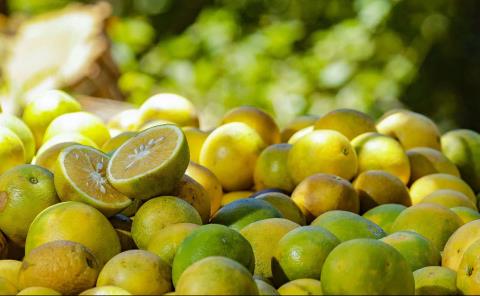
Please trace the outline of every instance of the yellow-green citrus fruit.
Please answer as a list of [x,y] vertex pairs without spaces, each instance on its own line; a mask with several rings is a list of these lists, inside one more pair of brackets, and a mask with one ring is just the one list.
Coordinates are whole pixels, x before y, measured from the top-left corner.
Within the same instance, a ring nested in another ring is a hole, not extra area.
[[359,201],[357,193],[350,182],[340,177],[329,174],[320,174],[322,173],[312,175],[306,178],[297,186],[292,194],[292,199],[301,210],[306,217],[307,221],[311,221],[322,214],[332,210],[341,210],[350,211],[355,213],[359,213]]
[[350,109],[338,109],[330,112],[322,116],[316,121],[314,126],[316,130],[322,129],[335,130],[342,134],[350,140],[361,134],[368,132],[377,132],[374,120],[366,114],[356,110]]
[[124,131],[126,132],[122,132],[111,138],[103,144],[102,148],[101,150],[106,153],[112,153],[117,149],[124,143],[131,138],[137,135],[139,133],[132,131]]
[[460,206],[469,207],[474,210],[477,209],[476,205],[464,194],[458,191],[449,189],[440,189],[442,190],[437,190],[431,193],[424,197],[420,203],[434,203],[442,205],[449,208],[456,207]]
[[222,186],[220,182],[216,176],[207,168],[196,163],[191,161],[188,166],[185,174],[192,178],[197,182],[202,185],[207,192],[210,199],[210,216],[213,216],[217,212],[221,205],[223,194]]
[[55,90],[50,90],[41,94],[26,105],[24,111],[22,118],[32,131],[35,138],[36,147],[39,148],[43,142],[44,134],[47,128],[52,121],[59,116],[68,113],[77,112],[81,110],[80,104],[72,97],[63,91]]
[[16,287],[18,288],[18,274],[21,267],[22,263],[21,261],[8,259],[3,259],[5,260],[0,260],[0,278],[4,278],[12,283]]
[[183,273],[178,282],[176,288],[176,294],[181,295],[258,295],[258,288],[252,276],[246,268],[237,262],[227,257],[215,256],[211,256],[198,261],[189,266]]
[[300,225],[306,225],[306,219],[300,208],[295,204],[289,196],[279,192],[266,192],[255,196],[255,199],[263,200],[269,203],[281,213],[283,217]]
[[292,147],[288,155],[288,169],[295,183],[298,184],[306,178],[317,173],[326,173],[336,175],[347,180],[353,179],[357,172],[357,156],[348,139],[338,132],[329,130],[316,130],[300,138]]
[[194,127],[185,127],[184,126],[183,131],[185,135],[189,146],[190,156],[190,160],[195,162],[199,162],[201,149],[205,141],[209,134],[208,132],[203,131],[198,128]]
[[233,122],[221,126],[214,130],[207,138],[203,145],[200,155],[200,164],[206,167],[214,173],[218,178],[226,191],[233,191],[246,190],[251,188],[253,184],[253,176],[256,163],[258,157],[265,146],[265,143],[255,130],[243,123],[237,122]]
[[160,93],[148,98],[140,107],[140,123],[144,124],[150,121],[159,120],[166,120],[181,126],[191,126],[198,127],[199,123],[198,116],[194,106],[189,100],[176,94],[166,93]]
[[338,246],[329,254],[324,263],[321,276],[321,280],[323,293],[328,295],[335,294],[343,295],[354,294],[361,294],[370,295],[374,294],[383,295],[396,294],[410,295],[414,293],[414,278],[407,261],[395,248],[383,242],[373,239],[355,239],[343,243]]
[[439,150],[441,149],[440,138],[440,133],[435,123],[427,117],[418,113],[406,110],[395,110],[397,111],[390,112],[384,115],[377,124],[377,129],[380,133],[391,136],[399,141],[406,150],[417,147],[428,147]]
[[440,251],[434,246],[432,242],[423,236],[413,231],[398,231],[383,238],[380,240],[392,246],[404,256],[411,268],[412,272],[423,267],[440,265],[441,259]]
[[106,175],[106,171],[109,160],[108,156],[99,150],[87,146],[77,145],[72,145],[62,150],[58,157],[55,172],[55,187],[61,200],[64,201],[77,201],[86,203],[96,208],[107,216],[111,216],[119,212],[129,206],[131,202],[129,198],[115,189],[108,181]]
[[25,257],[19,272],[18,280],[19,284],[22,289],[30,287],[44,287],[53,289],[63,294],[70,295],[79,293],[94,286],[100,269],[99,263],[91,251],[81,244],[71,241],[57,240],[42,245],[32,250]]
[[479,275],[480,263],[480,240],[477,240],[466,249],[457,271],[456,284],[460,295],[476,295],[480,294],[480,279]]
[[138,109],[128,109],[118,113],[108,120],[107,126],[112,136],[115,136],[123,132],[130,132],[137,131],[139,127],[140,121],[140,113]]
[[145,199],[160,195],[171,194],[177,184],[184,174],[189,162],[189,154],[188,145],[181,129],[173,125],[162,125],[147,129],[127,141],[116,150],[108,164],[107,171],[107,177],[110,183],[119,191],[132,198]]
[[208,223],[210,216],[211,207],[210,206],[210,198],[207,191],[203,187],[203,186],[187,175],[184,175],[180,181],[177,184],[175,188],[172,192],[172,195],[180,198],[186,201],[194,207],[200,215],[203,223]]
[[192,206],[187,202],[179,198],[171,196],[162,196],[148,200],[142,205],[137,212],[133,220],[132,229],[132,235],[136,245],[140,248],[146,248],[155,233],[169,225],[179,223],[190,223],[202,225],[202,221],[200,216],[193,206]]
[[98,276],[97,283],[97,287],[106,286],[115,286],[123,289],[135,295],[159,295],[168,292],[172,290],[171,277],[171,269],[169,265],[153,253],[143,250],[130,250],[121,253],[110,259],[103,268]]
[[448,268],[443,267],[439,266],[428,266],[417,270],[413,272],[415,283],[415,295],[457,295],[458,293],[456,283],[456,272]]
[[261,295],[279,295],[278,291],[271,285],[264,281],[263,280],[255,279],[255,282],[260,296]]
[[26,256],[35,248],[48,242],[58,240],[68,240],[80,243],[92,251],[102,267],[111,257],[120,252],[120,244],[116,232],[106,217],[93,207],[79,202],[70,201],[56,204],[47,208],[37,215],[30,227],[27,235],[25,247]]
[[288,155],[292,145],[288,144],[275,144],[264,149],[257,160],[254,172],[254,181],[256,190],[261,190],[270,188],[274,188],[284,190],[291,193],[295,187],[295,185],[292,179],[287,165]]
[[289,139],[287,143],[292,145],[294,144],[300,139],[304,136],[314,131],[314,127],[315,126],[311,125],[309,126],[308,126],[299,130],[292,135]]
[[408,150],[406,152],[410,162],[411,173],[410,182],[411,183],[424,176],[437,173],[441,173],[450,174],[455,176],[460,177],[460,173],[457,167],[444,155],[438,150],[426,147],[418,147]]
[[408,183],[410,176],[410,165],[409,160],[402,146],[393,138],[377,133],[366,133],[356,137],[352,141],[352,145],[355,149],[358,159],[358,174],[370,170],[384,170],[400,178],[404,184]]
[[4,278],[0,277],[0,294],[5,295],[15,295],[18,291],[18,290],[11,282]]
[[440,205],[429,203],[423,203],[405,209],[397,218],[391,227],[392,232],[407,230],[415,231],[431,241],[439,251],[443,251],[445,245],[450,236],[463,224],[460,218],[453,212],[447,208]]
[[264,142],[268,145],[280,143],[281,138],[279,129],[273,118],[267,113],[262,110],[255,107],[247,106],[242,106],[233,109],[226,113],[222,120],[222,124],[234,122],[239,122],[243,123],[247,125],[253,129],[260,135]]
[[62,294],[50,288],[42,287],[29,287],[20,291],[17,295],[62,295]]
[[85,112],[76,112],[72,113],[68,113],[55,118],[46,129],[42,143],[46,142],[55,136],[65,133],[71,133],[76,132],[92,140],[97,146],[101,147],[104,143],[110,139],[109,131],[103,121],[97,116],[91,113]]
[[46,142],[41,146],[37,152],[37,156],[38,156],[49,150],[58,144],[63,143],[67,143],[71,142],[79,144],[86,146],[89,146],[94,148],[98,148],[98,145],[97,145],[90,139],[78,133],[74,132],[70,133],[66,133],[55,136]]
[[[122,288],[116,286],[108,285],[109,286],[104,286],[92,288],[82,292],[78,295],[128,295],[132,295],[128,291]],[[162,294],[165,295],[167,294]]]
[[240,232],[249,242],[253,249],[255,261],[255,267],[254,274],[270,280],[272,279],[272,269],[271,267],[273,255],[273,251],[277,246],[279,240],[286,234],[292,230],[301,226],[289,220],[281,218],[271,218],[254,222],[243,228]]
[[351,212],[339,210],[334,210],[322,214],[311,223],[312,226],[319,226],[324,228],[332,233],[342,242],[359,238],[368,238],[379,239],[387,235],[382,228],[369,220],[363,217]]
[[245,237],[236,231],[225,226],[216,224],[209,224],[197,228],[190,233],[182,242],[178,248],[172,264],[172,276],[174,285],[177,286],[179,279],[188,267],[204,258],[212,256],[220,256],[227,257],[238,262],[247,268],[252,272],[256,260],[251,246]]
[[411,201],[408,189],[402,181],[397,177],[385,171],[375,170],[371,170],[360,173],[353,183],[353,186],[357,192],[360,202],[360,211],[363,213],[379,205],[391,203],[401,204],[407,206],[411,206]]
[[59,202],[53,180],[53,174],[49,171],[41,167],[33,165],[22,165],[14,167],[0,176],[0,228],[5,235],[11,240],[20,245],[24,245],[28,230],[30,225],[36,216],[46,208]]
[[332,233],[322,227],[314,226],[303,226],[295,229],[289,232],[279,240],[272,261],[272,271],[275,284],[280,285],[292,280],[306,278],[320,278],[321,271],[325,260],[328,255],[340,242]]
[[13,115],[8,114],[4,113],[0,113],[0,125],[9,129],[15,133],[23,143],[25,155],[25,162],[30,163],[34,155],[35,155],[36,147],[34,135],[27,125],[19,118]]
[[442,151],[458,168],[462,177],[476,192],[480,191],[480,134],[472,130],[461,129],[459,130],[455,130],[448,132],[442,136]]
[[287,283],[278,288],[279,295],[323,295],[321,284],[319,280],[307,278],[308,279],[299,279],[291,281]]
[[170,265],[172,265],[176,252],[178,248],[185,238],[194,230],[200,226],[192,223],[179,223],[175,224],[169,225],[154,234],[147,246],[145,249],[159,256],[162,260],[166,262]]
[[274,207],[269,203],[265,201],[253,198],[247,198],[234,201],[223,207],[212,217],[211,222],[212,223],[225,225],[235,230],[239,231],[246,226],[256,221],[271,218],[283,218],[283,215]]
[[234,191],[223,194],[221,205],[222,207],[228,204],[236,201],[242,199],[249,198],[255,192],[251,191]]
[[425,176],[419,179],[412,184],[410,188],[410,194],[413,206],[414,205],[420,202],[428,195],[438,190],[445,189],[449,189],[458,191],[462,193],[468,197],[471,202],[476,204],[477,199],[473,191],[469,186],[469,185],[459,178],[448,174],[442,174],[433,174]]
[[472,221],[479,219],[480,219],[480,213],[476,210],[471,209],[473,208],[467,207],[463,207],[459,206],[461,207],[453,207],[449,209],[451,210],[458,215],[463,222],[465,224]]
[[371,209],[362,215],[363,217],[373,222],[381,227],[387,234],[391,233],[391,226],[400,213],[408,207],[398,204],[383,204]]
[[302,115],[304,116],[299,116],[294,119],[284,127],[284,128],[281,132],[281,141],[285,143],[288,142],[292,135],[304,128],[311,126],[313,126],[316,121],[318,120],[318,116],[314,115]]
[[13,131],[4,127],[0,127],[0,174],[15,166],[25,163],[25,149],[21,140]]
[[442,266],[447,267],[455,271],[457,271],[466,250],[476,241],[480,239],[480,220],[474,220],[474,221],[464,224],[453,233],[448,240],[443,251],[442,258]]
[[63,149],[70,146],[78,144],[74,142],[61,142],[59,143],[42,149],[45,145],[40,148],[41,152],[38,153],[32,162],[34,164],[45,168],[52,172],[54,172],[58,156]]

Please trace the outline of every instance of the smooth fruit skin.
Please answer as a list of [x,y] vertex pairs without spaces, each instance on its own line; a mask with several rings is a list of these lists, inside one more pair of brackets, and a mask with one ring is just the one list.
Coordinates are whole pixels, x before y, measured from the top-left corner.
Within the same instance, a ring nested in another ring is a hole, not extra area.
[[253,175],[257,159],[264,147],[265,143],[255,130],[243,123],[237,122],[233,122],[221,126],[214,130],[207,138],[203,145],[200,155],[200,164],[206,167],[215,174],[220,181],[225,191],[232,191],[247,190],[251,188],[253,184]]
[[435,203],[449,208],[461,206],[464,207],[468,207],[474,210],[478,210],[476,204],[472,202],[466,195],[460,192],[455,190],[446,189],[442,189],[433,192],[428,195],[424,197],[420,203]]
[[283,218],[283,215],[277,209],[267,202],[258,199],[250,198],[245,199],[241,199],[228,204],[223,207],[212,217],[211,222],[212,223],[225,225],[235,230],[239,231],[247,225],[260,220],[271,218]]
[[469,207],[465,207],[459,206],[461,207],[454,207],[449,209],[451,210],[457,214],[460,217],[464,224],[475,220],[480,219],[480,214],[477,210],[473,210],[473,209]]
[[0,127],[0,174],[2,174],[9,169],[14,167],[25,163],[25,149],[22,142],[18,136],[14,132],[9,129],[4,127]]
[[440,137],[440,133],[435,123],[429,118],[421,114],[407,110],[393,110],[382,117],[377,124],[377,130],[381,133],[396,138],[402,145],[405,149],[409,149],[417,147],[429,147],[437,150],[441,150]]
[[354,239],[363,238],[379,239],[387,235],[378,225],[363,217],[351,212],[339,210],[333,210],[325,213],[321,215],[310,224],[313,226],[319,226],[325,228],[337,237],[342,242]]
[[400,213],[407,208],[406,206],[397,204],[384,204],[376,207],[370,210],[363,214],[363,217],[373,222],[381,227],[387,234],[391,233],[391,226]]
[[378,205],[391,203],[400,204],[407,206],[411,206],[411,201],[408,189],[399,178],[385,171],[374,170],[371,170],[360,173],[352,184],[358,194],[360,202],[360,211],[363,213]]
[[469,198],[471,202],[476,204],[477,200],[475,195],[473,191],[467,183],[458,177],[452,175],[439,173],[425,176],[419,179],[412,184],[410,188],[410,194],[413,206],[419,203],[423,200],[423,198],[435,191],[442,189],[448,189],[455,190],[459,191],[464,194]]
[[113,286],[100,286],[102,287],[97,287],[86,290],[79,294],[80,295],[133,295],[127,291],[126,290],[119,287]]
[[428,266],[434,266],[439,265],[441,261],[441,257],[440,253],[432,243],[432,242],[421,235],[412,231],[399,231],[385,237],[380,240],[392,246],[404,256],[411,268],[412,272],[418,269]]
[[298,279],[286,283],[277,289],[280,295],[324,295],[322,290],[321,281],[314,279]]
[[404,149],[400,143],[393,138],[377,133],[370,132],[358,136],[351,141],[352,145],[356,152],[358,160],[358,174],[370,170],[384,170],[400,178],[404,184],[408,184],[410,177],[410,163]]
[[170,93],[160,93],[148,98],[139,108],[140,115],[139,122],[139,126],[146,124],[150,121],[159,120],[166,120],[181,126],[188,126],[199,127],[199,121],[197,113],[193,104],[186,98],[176,94]]
[[458,169],[455,164],[448,159],[442,152],[432,148],[424,147],[418,147],[416,148],[410,149],[406,152],[410,162],[411,172],[410,183],[412,183],[418,179],[426,175],[438,173],[443,173],[450,174],[455,176],[460,177],[460,173]]
[[15,133],[19,137],[23,144],[25,151],[25,162],[30,163],[34,155],[35,155],[36,147],[34,136],[28,126],[19,118],[13,115],[2,113],[0,113],[0,125],[9,129]]
[[295,187],[295,185],[291,177],[287,167],[288,155],[292,145],[288,144],[276,144],[270,146],[263,150],[258,159],[255,167],[254,176],[255,186],[256,190],[262,190],[272,188],[280,189],[291,193]]
[[299,131],[300,130],[309,126],[312,126],[318,120],[318,116],[314,115],[304,115],[295,118],[291,122],[287,124],[281,132],[281,141],[284,143],[288,142],[292,135]]
[[391,228],[393,232],[405,230],[415,231],[430,240],[439,251],[443,251],[445,245],[450,236],[463,224],[460,218],[453,212],[447,208],[440,205],[429,203],[423,203],[408,208],[399,215],[393,224]]
[[458,295],[458,292],[456,284],[456,272],[448,268],[439,266],[428,266],[417,270],[413,272],[415,283],[415,295]]
[[314,125],[316,130],[321,129],[326,129],[335,130],[341,133],[350,140],[361,134],[368,132],[377,132],[373,119],[366,114],[356,110],[350,109],[336,109],[324,115],[317,120]]
[[322,289],[325,294],[341,294],[345,295],[352,294],[361,294],[368,295],[379,294],[388,295],[395,294],[410,295],[414,293],[414,280],[413,275],[407,262],[397,250],[387,244],[377,240],[371,239],[355,239],[343,243],[336,247],[328,256],[323,267],[321,277]]
[[255,196],[254,198],[257,199],[263,200],[269,203],[281,213],[283,217],[296,223],[300,225],[306,225],[306,219],[304,215],[300,209],[292,200],[289,196],[283,193],[277,192],[266,192]]
[[4,295],[15,295],[18,291],[18,289],[9,281],[8,280],[1,277],[0,278],[0,293]]
[[231,110],[225,114],[222,120],[222,124],[234,122],[240,122],[244,123],[254,129],[261,137],[266,144],[269,145],[280,143],[281,138],[279,129],[273,118],[269,114],[258,108],[250,106],[241,106]]
[[176,287],[176,294],[181,295],[259,295],[257,286],[252,276],[246,268],[237,262],[227,257],[213,256],[198,261],[189,266],[181,276]]
[[202,221],[200,216],[193,206],[192,206],[187,202],[179,198],[171,196],[161,196],[149,200],[141,206],[134,217],[131,230],[133,239],[139,248],[146,248],[149,242],[152,238],[154,234],[169,225],[179,223],[192,223],[201,225]]
[[100,272],[97,281],[97,286],[116,286],[126,290],[131,293],[137,295],[157,295],[172,291],[171,276],[171,269],[168,264],[153,253],[143,250],[129,250],[119,254],[110,259]]
[[91,250],[102,266],[112,257],[120,252],[120,242],[114,229],[106,217],[93,207],[79,202],[70,201],[56,204],[47,208],[38,214],[30,226],[26,239],[25,250],[26,256],[33,249],[47,242],[58,240],[68,240],[80,243]]
[[183,272],[190,266],[201,259],[212,256],[221,256],[230,258],[240,263],[252,272],[255,263],[255,259],[252,247],[248,241],[236,231],[225,226],[217,224],[209,224],[200,227],[192,231],[182,242],[177,250],[172,266],[172,277],[174,285],[176,286]]
[[451,235],[446,244],[442,256],[442,266],[447,267],[455,271],[457,271],[466,250],[476,241],[480,239],[480,220],[475,220],[465,224],[459,228]]
[[84,112],[76,112],[64,114],[54,119],[46,129],[42,143],[44,143],[55,136],[65,133],[77,132],[92,140],[97,146],[101,147],[104,143],[110,139],[110,133],[106,126],[100,118],[92,113]]
[[18,281],[18,273],[21,267],[22,263],[22,261],[6,259],[2,259],[4,260],[0,260],[0,278],[4,278],[12,283],[15,287],[19,288]]
[[185,174],[192,178],[203,186],[203,187],[207,192],[210,199],[210,216],[213,216],[218,210],[221,206],[223,195],[222,185],[218,179],[210,170],[203,166],[194,162],[190,161]]
[[460,129],[448,132],[442,136],[442,151],[458,168],[462,177],[476,192],[480,191],[480,134],[472,130]]
[[307,221],[311,221],[326,212],[334,210],[343,210],[358,213],[359,211],[359,199],[357,193],[350,182],[340,177],[334,175],[318,173],[310,176],[306,178],[297,186],[292,194],[292,200],[301,210],[306,217]]
[[328,255],[340,242],[332,233],[322,227],[314,226],[307,226],[294,229],[281,238],[277,245],[274,256],[272,259],[272,272],[274,277],[274,281],[277,286],[296,279],[309,278],[315,279],[320,278],[322,267],[325,260]]
[[62,295],[62,294],[52,289],[44,287],[31,287],[23,289],[19,292],[18,293],[17,295]]
[[276,289],[271,285],[262,280],[256,279],[255,278],[255,282],[257,286],[258,292],[259,290],[259,295],[280,295]]
[[479,274],[480,264],[480,240],[476,240],[475,242],[466,249],[457,271],[457,287],[461,295],[476,295],[480,294],[480,278]]
[[289,153],[287,165],[295,184],[298,184],[306,178],[317,173],[326,173],[336,175],[347,180],[353,179],[357,172],[357,156],[348,139],[338,132],[330,130],[316,130],[302,137],[294,143]]
[[189,146],[190,158],[190,160],[195,162],[199,162],[200,153],[202,146],[209,134],[210,133],[206,132],[194,127],[184,127],[183,130]]
[[57,90],[50,90],[41,94],[26,105],[22,118],[32,131],[35,138],[36,148],[38,149],[43,142],[44,134],[49,124],[57,117],[66,113],[79,112],[81,109],[81,105],[72,97],[63,91]]
[[30,225],[37,215],[46,208],[60,202],[56,192],[53,180],[53,174],[49,171],[41,167],[34,165],[21,165],[11,169],[0,176],[0,229],[12,240],[20,245],[24,245]]
[[286,234],[292,230],[301,226],[289,220],[281,218],[271,218],[258,221],[250,224],[243,228],[240,232],[250,243],[253,249],[255,261],[255,266],[254,275],[270,280],[272,279],[272,268],[271,268],[273,253],[280,239]]

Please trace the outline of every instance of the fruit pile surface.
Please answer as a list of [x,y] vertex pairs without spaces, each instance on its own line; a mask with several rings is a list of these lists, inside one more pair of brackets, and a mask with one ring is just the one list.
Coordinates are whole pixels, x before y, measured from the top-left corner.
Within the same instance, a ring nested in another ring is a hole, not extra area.
[[281,129],[269,114],[257,108],[245,106],[230,110],[213,130],[200,129],[201,118],[189,100],[175,94],[161,93],[150,98],[138,108],[123,111],[105,123],[96,115],[83,111],[73,96],[51,89],[27,104],[21,117],[0,113],[0,294],[37,295],[161,295],[319,295],[372,294],[435,295],[480,294],[480,151],[480,134],[472,130],[458,129],[441,134],[435,123],[425,116],[408,110],[392,110],[376,121],[364,113],[350,109],[338,109],[319,116],[312,115],[299,117]]

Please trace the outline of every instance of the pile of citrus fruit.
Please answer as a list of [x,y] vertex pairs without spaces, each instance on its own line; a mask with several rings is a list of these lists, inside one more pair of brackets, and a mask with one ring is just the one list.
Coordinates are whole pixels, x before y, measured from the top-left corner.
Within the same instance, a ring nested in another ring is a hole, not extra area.
[[434,295],[480,294],[480,202],[480,134],[470,130],[460,129],[441,134],[433,121],[423,115],[406,110],[392,110],[376,121],[365,114],[351,109],[339,109],[320,116],[302,116],[281,130],[269,114],[254,107],[239,107],[228,112],[214,130],[200,130],[198,113],[188,99],[174,94],[158,94],[147,100],[140,108],[123,111],[106,123],[93,114],[82,111],[76,100],[64,92],[53,90],[41,95],[26,106],[22,118],[0,113],[0,294],[37,295],[127,295],[132,294],[207,295],[429,294]]

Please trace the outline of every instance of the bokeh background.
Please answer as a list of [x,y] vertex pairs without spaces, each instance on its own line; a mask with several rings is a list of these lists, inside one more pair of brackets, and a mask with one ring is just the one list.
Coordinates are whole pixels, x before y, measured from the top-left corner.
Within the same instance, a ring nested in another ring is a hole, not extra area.
[[[226,110],[239,105],[256,105],[268,111],[283,125],[299,114],[322,114],[337,107],[347,107],[362,110],[377,118],[386,110],[403,107],[425,114],[435,120],[443,131],[459,126],[480,131],[480,1],[472,0],[455,1],[450,0],[417,1],[413,0],[176,0],[109,0],[114,15],[108,19],[106,32],[111,40],[111,53],[120,70],[120,74],[117,84],[125,100],[137,105],[156,92],[175,92],[190,98],[202,112],[207,125],[213,125]],[[75,1],[63,0],[0,0],[0,23],[15,16],[27,17],[64,7]]]

